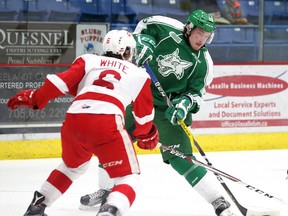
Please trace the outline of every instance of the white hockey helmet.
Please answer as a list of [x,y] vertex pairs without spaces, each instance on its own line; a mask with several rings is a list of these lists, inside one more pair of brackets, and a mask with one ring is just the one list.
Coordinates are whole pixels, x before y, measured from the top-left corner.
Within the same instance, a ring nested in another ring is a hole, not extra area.
[[131,62],[134,55],[136,55],[136,42],[132,34],[129,32],[125,30],[112,30],[108,32],[104,38],[103,45],[103,51],[104,53],[111,52],[117,55],[121,55],[123,59],[128,61]]

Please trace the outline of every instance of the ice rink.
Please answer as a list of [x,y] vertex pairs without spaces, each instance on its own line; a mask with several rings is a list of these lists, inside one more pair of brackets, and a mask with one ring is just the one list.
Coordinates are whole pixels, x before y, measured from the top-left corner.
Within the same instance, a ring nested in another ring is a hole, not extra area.
[[[239,202],[244,206],[253,210],[279,210],[282,216],[288,216],[288,180],[286,180],[288,165],[288,150],[265,150],[261,151],[219,152],[207,152],[206,154],[215,167],[233,176],[238,178],[242,181],[279,198],[283,199],[285,203],[278,200],[265,197],[245,187],[245,185],[233,182],[225,179],[225,181]],[[163,163],[160,155],[139,155],[139,162],[142,170],[141,181],[141,190],[133,206],[125,216],[215,216],[212,206],[204,201],[188,184],[186,181],[167,165]],[[13,160],[4,160],[0,161],[1,178],[0,179],[0,216],[18,216],[23,215],[32,199],[33,192],[38,189],[54,168],[60,163],[61,158],[51,159]],[[73,184],[66,193],[49,208],[45,212],[50,216],[96,216],[96,210],[86,212],[78,209],[80,197],[85,194],[93,192],[98,189],[97,184],[98,179],[97,170],[97,159],[93,158],[90,166],[87,172],[77,180]],[[202,157],[196,152],[197,159],[203,161]]]

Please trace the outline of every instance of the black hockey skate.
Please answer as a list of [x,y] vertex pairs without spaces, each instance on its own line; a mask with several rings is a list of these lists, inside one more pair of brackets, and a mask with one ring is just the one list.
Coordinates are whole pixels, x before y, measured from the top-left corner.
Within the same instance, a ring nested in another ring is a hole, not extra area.
[[96,216],[117,216],[118,210],[115,206],[112,206],[108,204],[105,204],[101,206],[99,211]]
[[110,190],[99,189],[99,190],[91,194],[88,194],[81,197],[80,201],[81,205],[80,205],[79,209],[84,210],[88,210],[92,209],[100,204],[102,205],[103,204],[106,202],[106,198],[107,198],[110,192]]
[[26,212],[24,215],[25,216],[48,216],[44,213],[46,206],[43,202],[45,200],[45,196],[40,193],[37,190],[36,192],[35,190],[33,199]]

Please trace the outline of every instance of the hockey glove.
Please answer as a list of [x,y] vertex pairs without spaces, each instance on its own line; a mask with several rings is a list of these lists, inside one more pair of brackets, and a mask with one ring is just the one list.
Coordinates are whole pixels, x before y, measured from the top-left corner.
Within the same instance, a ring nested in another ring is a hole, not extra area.
[[14,96],[8,100],[7,106],[12,110],[13,110],[19,107],[20,106],[24,107],[28,107],[32,109],[38,109],[37,105],[35,103],[35,98],[36,92],[39,90],[21,90]]
[[191,99],[187,96],[181,96],[180,98],[176,98],[171,102],[175,105],[173,106],[168,108],[165,112],[165,117],[174,125],[179,125],[178,121],[181,120],[185,120],[189,111],[191,111],[195,106],[195,105]]
[[139,141],[137,141],[137,146],[142,149],[151,150],[153,150],[157,145],[159,140],[159,136],[157,126],[154,124],[153,124],[151,129],[149,133],[149,134],[144,135],[140,135],[135,138]]
[[137,34],[139,35],[134,35],[134,38],[136,42],[137,51],[136,62],[137,66],[141,66],[147,61],[148,61],[152,60],[153,56],[154,49],[156,45],[156,42],[154,38],[148,35],[144,34]]

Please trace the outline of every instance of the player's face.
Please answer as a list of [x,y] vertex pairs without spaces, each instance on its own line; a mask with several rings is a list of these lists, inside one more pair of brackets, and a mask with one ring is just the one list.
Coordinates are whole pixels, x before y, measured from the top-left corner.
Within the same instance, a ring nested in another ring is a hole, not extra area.
[[195,27],[191,32],[190,36],[189,37],[190,47],[191,45],[192,49],[198,51],[206,42],[209,37],[210,37],[211,33],[204,30],[198,27]]

